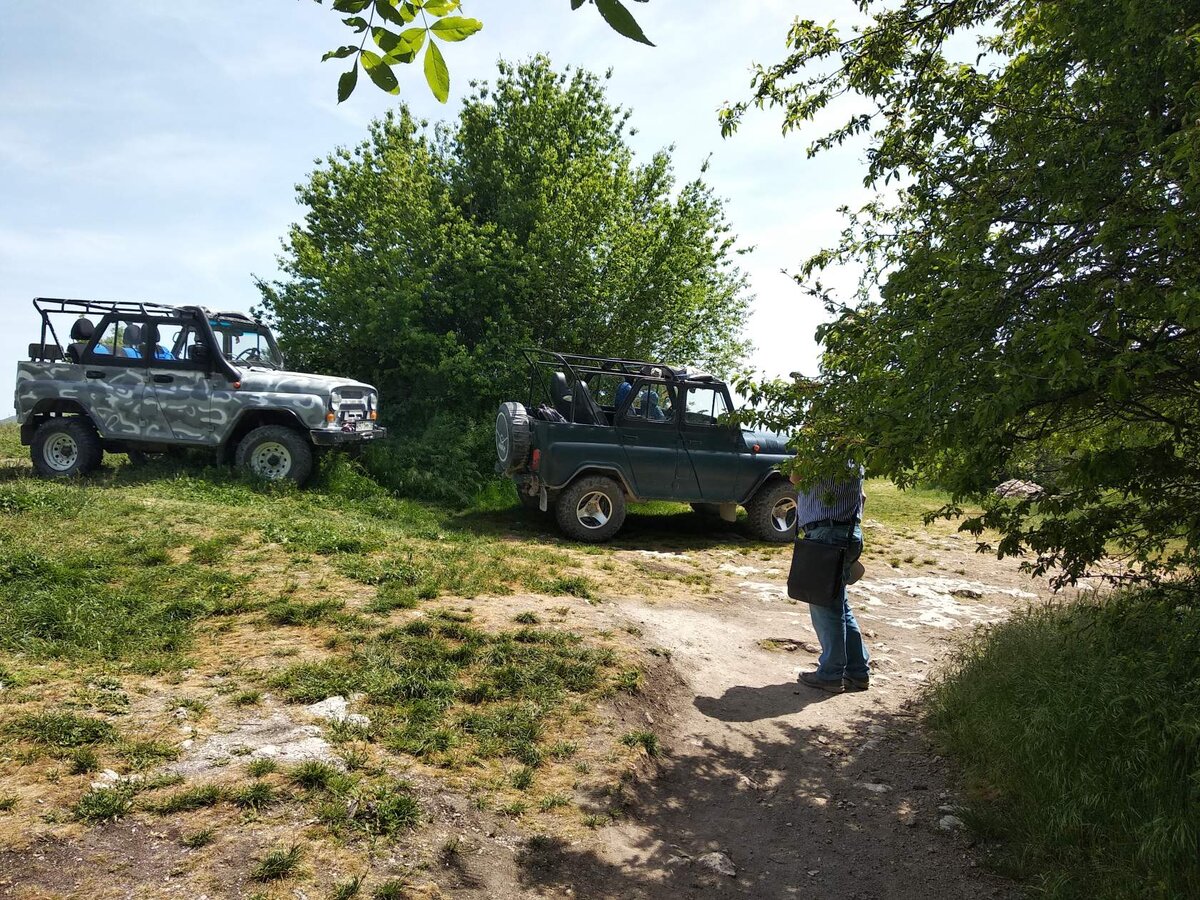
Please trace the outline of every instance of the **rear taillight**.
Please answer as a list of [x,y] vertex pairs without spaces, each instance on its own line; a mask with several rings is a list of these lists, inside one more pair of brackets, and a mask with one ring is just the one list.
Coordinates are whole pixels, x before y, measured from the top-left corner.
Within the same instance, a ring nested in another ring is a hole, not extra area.
[[540,449],[534,449],[532,455],[531,470],[536,471],[539,469],[540,465],[541,454]]

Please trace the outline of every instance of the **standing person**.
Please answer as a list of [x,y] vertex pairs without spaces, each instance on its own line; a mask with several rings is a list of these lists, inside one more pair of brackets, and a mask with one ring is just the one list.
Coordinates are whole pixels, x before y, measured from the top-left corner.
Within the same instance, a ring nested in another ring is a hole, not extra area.
[[810,615],[822,650],[816,671],[799,674],[800,684],[836,694],[846,690],[862,691],[869,688],[869,653],[858,624],[848,602],[845,584],[853,564],[861,554],[863,546],[861,522],[865,499],[862,467],[857,467],[856,475],[839,481],[826,480],[797,495],[797,521],[806,539],[846,548],[840,602],[831,608],[810,604]]

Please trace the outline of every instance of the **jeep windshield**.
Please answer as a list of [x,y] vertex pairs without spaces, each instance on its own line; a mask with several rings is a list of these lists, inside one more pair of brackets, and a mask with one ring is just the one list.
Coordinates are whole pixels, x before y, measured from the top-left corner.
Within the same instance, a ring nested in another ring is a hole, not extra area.
[[209,320],[223,355],[232,362],[248,366],[261,366],[273,369],[283,369],[284,361],[270,330],[261,324],[248,319],[219,315]]

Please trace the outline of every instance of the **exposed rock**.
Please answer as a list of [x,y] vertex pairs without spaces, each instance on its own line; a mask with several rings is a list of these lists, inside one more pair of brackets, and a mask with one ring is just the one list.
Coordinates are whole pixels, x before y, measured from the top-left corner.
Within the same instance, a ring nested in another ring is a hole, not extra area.
[[943,831],[955,831],[963,827],[964,823],[961,819],[956,816],[947,814],[942,816],[938,821],[937,827]]
[[979,591],[968,588],[960,588],[951,591],[952,596],[962,599],[982,599],[983,594]]
[[879,783],[861,782],[856,785],[870,792],[880,794],[888,792],[892,789],[890,785]]
[[349,712],[349,700],[339,695],[335,695],[305,707],[305,711],[314,717],[333,722],[343,722],[365,728],[369,726],[370,720],[368,716]]
[[732,877],[736,877],[737,872],[736,868],[728,856],[723,853],[714,851],[702,855],[696,858],[696,863],[722,875]]
[[318,760],[340,765],[341,761],[321,735],[321,729],[318,725],[298,724],[282,711],[277,711],[267,716],[240,722],[231,729],[210,735],[190,746],[181,745],[186,752],[185,756],[165,767],[165,771],[188,775],[203,773],[228,765],[238,758],[272,758],[287,763]]
[[1043,488],[1034,482],[1024,481],[1016,479],[1010,479],[997,486],[994,490],[995,494],[1002,498],[1014,498],[1021,499],[1035,497],[1043,493]]

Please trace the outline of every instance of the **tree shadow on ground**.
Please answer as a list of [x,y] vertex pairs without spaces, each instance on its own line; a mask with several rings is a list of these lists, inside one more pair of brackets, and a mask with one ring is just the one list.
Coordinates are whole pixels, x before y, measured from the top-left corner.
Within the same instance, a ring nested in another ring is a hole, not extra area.
[[[823,728],[766,722],[747,733],[727,734],[728,743],[683,740],[653,779],[615,794],[613,812],[619,823],[597,834],[604,851],[541,836],[528,842],[518,859],[522,885],[529,890],[571,892],[577,897],[658,900],[729,895],[759,898],[831,898],[915,900],[1019,896],[1014,885],[976,868],[963,836],[937,829],[946,774],[940,761],[923,746],[912,717],[875,711],[851,721],[852,740]],[[751,721],[795,712],[795,703],[844,701],[845,697],[809,698],[774,685],[763,688],[732,687],[719,701],[730,705],[743,700],[759,713],[716,715],[725,721]],[[703,857],[708,853],[724,853],[738,870],[733,878],[706,867]]]

